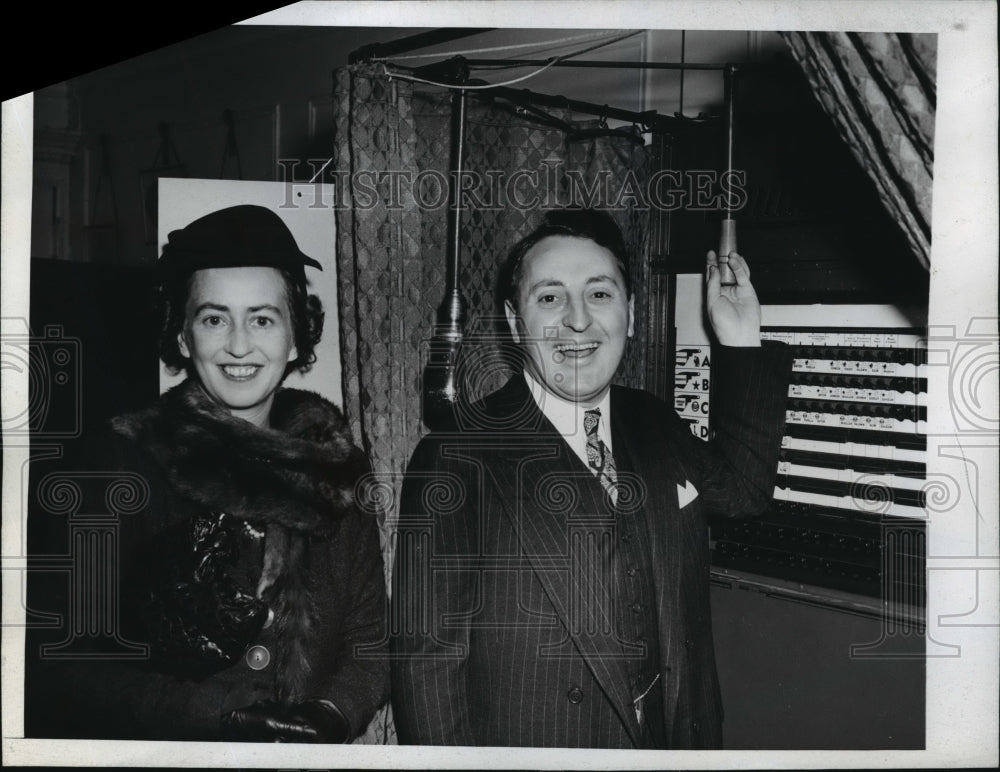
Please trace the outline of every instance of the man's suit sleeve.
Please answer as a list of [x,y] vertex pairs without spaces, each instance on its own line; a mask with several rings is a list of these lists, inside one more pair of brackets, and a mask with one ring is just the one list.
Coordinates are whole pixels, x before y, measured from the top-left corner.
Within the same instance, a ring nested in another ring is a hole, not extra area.
[[761,348],[740,348],[713,345],[711,412],[712,438],[707,443],[694,437],[673,411],[671,420],[681,427],[683,448],[681,453],[689,478],[697,488],[710,515],[735,518],[758,515],[772,498],[784,425],[788,385],[792,361],[791,349],[782,343],[763,341]]
[[425,437],[412,456],[403,484],[393,570],[391,650],[393,715],[400,744],[429,745],[476,745],[471,727],[467,680],[467,662],[470,636],[469,615],[474,610],[477,581],[475,570],[459,565],[461,560],[479,555],[477,536],[479,485],[474,465],[446,456],[447,449],[457,447],[447,440]]

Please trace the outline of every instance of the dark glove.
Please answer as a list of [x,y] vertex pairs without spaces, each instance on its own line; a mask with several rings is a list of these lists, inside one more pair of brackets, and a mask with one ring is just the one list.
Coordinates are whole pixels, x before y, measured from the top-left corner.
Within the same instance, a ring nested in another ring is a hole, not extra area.
[[343,743],[349,739],[350,731],[347,720],[336,706],[326,700],[312,700],[298,703],[288,704],[273,702],[260,702],[227,713],[221,718],[222,739],[243,742]]

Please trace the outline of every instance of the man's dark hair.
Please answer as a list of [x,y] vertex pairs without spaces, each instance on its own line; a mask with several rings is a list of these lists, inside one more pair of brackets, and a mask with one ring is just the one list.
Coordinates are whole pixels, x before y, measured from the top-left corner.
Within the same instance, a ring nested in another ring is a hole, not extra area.
[[[320,299],[315,295],[309,294],[305,283],[299,280],[286,270],[277,268],[284,282],[297,357],[286,366],[286,375],[294,370],[306,372],[316,360],[315,346],[321,338],[325,314]],[[178,334],[183,331],[186,319],[186,306],[193,280],[194,272],[184,277],[164,280],[157,288],[159,327],[159,355],[170,372],[175,373],[188,369],[190,361],[181,354],[177,340]]]
[[623,276],[627,295],[631,297],[632,291],[628,254],[621,231],[615,221],[606,211],[588,209],[560,209],[547,211],[540,224],[528,235],[517,242],[500,268],[496,288],[496,299],[499,313],[503,314],[505,302],[509,301],[516,309],[518,289],[523,272],[522,265],[525,254],[534,246],[549,236],[567,236],[588,239],[607,249],[612,253]]

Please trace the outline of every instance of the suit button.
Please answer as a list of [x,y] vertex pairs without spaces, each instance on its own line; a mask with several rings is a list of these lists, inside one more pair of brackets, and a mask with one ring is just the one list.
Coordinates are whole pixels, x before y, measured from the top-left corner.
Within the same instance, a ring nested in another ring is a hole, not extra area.
[[695,735],[696,734],[700,733],[700,723],[697,721],[692,721],[691,728],[692,726],[692,731]]
[[246,660],[249,667],[254,670],[262,670],[268,666],[270,659],[269,651],[266,647],[259,645],[255,645],[248,649],[246,655]]
[[584,698],[583,691],[578,687],[573,687],[568,691],[567,696],[570,703],[574,704],[578,704],[582,702]]
[[634,613],[638,614],[643,611],[644,607],[641,603],[637,602],[632,604],[631,609]]

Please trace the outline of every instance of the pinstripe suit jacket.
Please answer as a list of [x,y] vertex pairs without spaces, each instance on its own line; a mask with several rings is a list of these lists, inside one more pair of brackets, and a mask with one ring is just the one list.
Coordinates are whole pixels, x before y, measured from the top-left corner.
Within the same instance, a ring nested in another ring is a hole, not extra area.
[[625,659],[638,651],[618,636],[612,566],[616,516],[643,517],[650,541],[658,627],[665,734],[670,748],[720,748],[722,713],[713,648],[709,604],[708,515],[749,516],[771,500],[791,361],[785,346],[766,343],[762,349],[716,349],[713,373],[720,385],[712,405],[716,436],[709,444],[696,439],[668,405],[644,392],[612,387],[612,438],[620,485],[617,513],[596,479],[537,408],[521,375],[461,415],[459,433],[429,435],[417,446],[408,468],[401,499],[392,600],[392,685],[394,716],[400,741],[408,744],[628,748],[641,747],[641,733],[632,704]]

